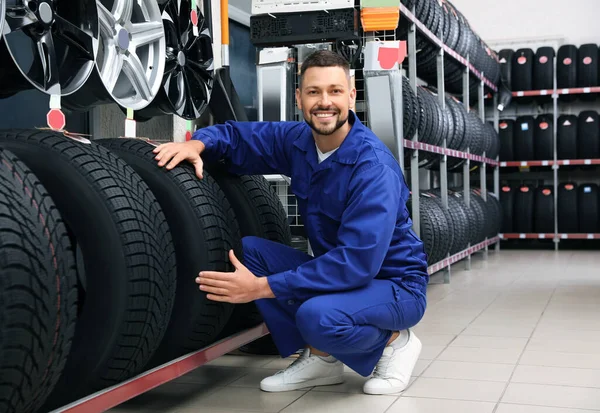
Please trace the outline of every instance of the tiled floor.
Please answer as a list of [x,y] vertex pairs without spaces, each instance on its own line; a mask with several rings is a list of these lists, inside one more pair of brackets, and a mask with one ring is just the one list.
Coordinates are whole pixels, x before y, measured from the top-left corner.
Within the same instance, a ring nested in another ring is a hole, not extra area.
[[[450,285],[431,284],[428,291],[429,306],[423,320],[414,330],[425,345],[410,386],[402,395],[384,396],[369,396],[361,393],[363,378],[348,370],[346,384],[277,394],[261,392],[258,387],[259,380],[286,366],[291,361],[270,357],[248,356],[225,356],[177,380],[119,406],[112,412],[224,413],[228,412],[343,413],[569,413],[600,412],[600,252],[501,251],[500,255],[491,250],[487,262],[481,254],[474,258],[472,271],[464,271],[464,262],[454,266]],[[441,276],[434,276],[432,282],[441,282]]]

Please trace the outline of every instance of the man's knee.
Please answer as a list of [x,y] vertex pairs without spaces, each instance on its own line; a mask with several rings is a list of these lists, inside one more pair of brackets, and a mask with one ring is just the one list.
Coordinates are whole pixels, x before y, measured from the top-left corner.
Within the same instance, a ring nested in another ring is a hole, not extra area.
[[242,247],[244,256],[249,255],[255,256],[261,252],[261,247],[264,243],[264,239],[259,237],[253,236],[246,236],[242,238]]
[[296,314],[296,324],[301,334],[308,344],[322,351],[327,351],[330,344],[338,340],[344,335],[344,331],[349,331],[352,327],[352,323],[348,316],[339,310],[331,307],[329,300],[324,297],[317,297],[304,302],[299,308]]

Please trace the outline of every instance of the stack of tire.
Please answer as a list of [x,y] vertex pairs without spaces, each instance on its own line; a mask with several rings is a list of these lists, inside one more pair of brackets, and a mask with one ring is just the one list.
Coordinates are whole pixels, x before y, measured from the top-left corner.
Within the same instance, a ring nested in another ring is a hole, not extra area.
[[[436,36],[440,39],[451,49],[464,58],[468,57],[471,64],[488,79],[496,86],[500,79],[500,67],[496,53],[488,47],[474,31],[465,16],[460,13],[452,3],[448,1],[440,2],[436,0],[401,0],[408,9],[413,10],[416,18],[420,21]],[[438,47],[417,30],[417,42],[416,47],[418,51],[417,62],[419,77],[432,84],[437,85],[437,61]],[[462,83],[464,68],[446,53],[444,63],[444,75],[447,91],[454,93],[462,93],[463,89]],[[476,101],[479,80],[471,76],[470,85],[470,94]],[[404,19],[397,30],[400,38],[405,38],[408,28],[408,23]]]
[[[524,48],[516,50],[508,49],[500,50],[498,54],[500,59],[502,78],[505,84],[513,91],[546,90],[553,89],[554,69],[554,61],[556,57],[556,69],[557,89],[600,86],[599,59],[599,48],[597,44],[584,44],[578,47],[571,44],[561,46],[556,52],[552,47],[540,47],[535,51],[529,48]],[[572,101],[576,100],[576,95],[561,95],[560,99],[566,101]],[[581,100],[587,101],[595,99],[595,95],[579,95]],[[536,97],[536,100],[547,102],[552,98],[548,96]],[[533,101],[532,97],[521,97],[522,101]]]
[[[462,188],[454,188],[448,191],[448,210],[443,209],[440,188],[431,190],[422,191],[419,200],[420,224],[420,236],[424,243],[429,265],[435,264],[447,257],[463,251],[468,247],[483,242],[487,238],[492,238],[498,235],[501,229],[502,213],[500,202],[495,194],[488,192],[486,202],[482,197],[480,188],[472,188],[470,194],[470,204],[468,208],[464,198],[464,192]],[[407,205],[412,217],[412,198]]]
[[40,130],[6,130],[0,132],[0,252],[0,268],[4,280],[0,285],[0,353],[0,410],[20,412],[50,411],[91,393],[126,380],[157,365],[212,343],[226,326],[235,309],[233,305],[209,301],[194,281],[200,270],[233,271],[227,252],[233,248],[239,258],[242,235],[255,235],[290,244],[290,235],[284,211],[276,195],[263,177],[230,175],[216,167],[204,172],[203,180],[197,179],[191,166],[183,164],[171,170],[157,167],[151,143],[135,139],[101,139],[92,141],[79,137]]
[[[502,233],[535,233],[550,234],[555,232],[554,211],[554,187],[550,185],[541,185],[537,186],[524,184],[520,185],[507,184],[502,187],[500,199],[503,213]],[[600,193],[598,185],[594,183],[581,183],[568,182],[559,184],[557,198],[558,233],[600,233]]]
[[[554,123],[552,114],[544,114],[536,117],[530,116],[521,116],[514,120],[508,119],[501,120],[499,124],[500,148],[500,161],[554,160]],[[557,133],[557,157],[561,160],[584,159],[600,159],[600,117],[597,111],[583,111],[578,115],[562,115],[558,117]]]
[[[463,104],[454,97],[446,97],[443,109],[435,89],[418,85],[416,97],[418,102],[419,113],[417,129],[420,142],[441,147],[446,142],[447,148],[466,152],[468,148],[471,154],[484,155],[489,158],[495,159],[500,149],[498,134],[490,123],[483,123],[473,111],[466,112]],[[423,151],[419,157],[419,167],[426,167],[432,169],[439,168],[440,155]],[[465,160],[458,158],[450,158],[448,162],[448,169],[453,170],[462,166]],[[406,149],[405,154],[405,167],[410,170],[410,157],[413,151]],[[412,97],[412,89],[409,88],[409,93]],[[407,122],[405,118],[404,124],[406,129]],[[416,118],[411,116],[412,120]]]

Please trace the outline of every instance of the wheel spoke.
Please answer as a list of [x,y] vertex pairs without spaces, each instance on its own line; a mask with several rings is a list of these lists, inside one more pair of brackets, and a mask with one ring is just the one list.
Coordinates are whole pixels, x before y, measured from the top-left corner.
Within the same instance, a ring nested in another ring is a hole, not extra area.
[[165,9],[167,13],[171,18],[173,22],[173,26],[175,27],[175,31],[178,39],[181,35],[181,30],[178,17],[179,13],[176,0],[169,0]]
[[104,79],[104,83],[107,89],[110,93],[114,93],[114,90],[118,80],[122,72],[123,66],[123,58],[114,48],[110,48],[106,56],[105,62],[106,68],[103,74]]
[[191,31],[191,24],[192,26],[191,19],[191,0],[176,0],[180,2],[180,8],[177,15],[172,17],[179,20],[179,25],[182,36],[184,32]]
[[93,49],[93,40],[90,34],[63,18],[55,14],[55,22],[54,27],[56,31],[55,35],[70,47],[72,47],[80,53],[82,57],[84,57],[90,60],[94,60]]
[[130,33],[132,37],[132,44],[136,47],[143,46],[154,42],[164,37],[164,31],[163,27],[162,22],[146,22],[144,23],[131,24],[131,28]]
[[112,37],[112,36],[116,35],[115,27],[116,25],[116,21],[114,17],[109,10],[107,10],[103,4],[98,0],[97,3],[100,28],[101,32],[103,32],[108,36]]
[[133,87],[136,91],[144,100],[150,100],[152,97],[152,93],[146,77],[146,71],[137,55],[131,53],[131,54],[124,56],[123,68],[123,72],[131,82]]
[[115,0],[112,9],[112,13],[116,21],[122,25],[130,21],[131,21],[133,9],[133,4],[134,0]]
[[177,66],[177,62],[175,58],[172,54],[170,56],[168,53],[167,58],[165,64],[165,68],[164,75],[166,76],[173,72],[176,68]]
[[37,18],[33,13],[29,12],[27,8],[23,7],[13,6],[8,6],[7,4],[5,14],[5,22],[3,32],[3,34],[7,34],[21,30],[26,27],[38,22]]
[[52,94],[60,94],[61,90],[59,82],[59,72],[55,47],[51,32],[47,32],[38,39],[37,45],[38,55],[41,64],[43,75],[43,87],[46,92]]

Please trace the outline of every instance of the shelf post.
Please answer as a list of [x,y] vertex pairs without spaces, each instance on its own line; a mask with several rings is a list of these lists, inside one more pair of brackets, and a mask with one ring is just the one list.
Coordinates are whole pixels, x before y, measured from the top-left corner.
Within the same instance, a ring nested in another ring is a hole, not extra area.
[[[479,116],[482,123],[486,124],[485,113],[484,90],[485,85],[483,80],[480,80],[478,87],[478,104]],[[482,162],[480,169],[480,189],[482,198],[487,204],[487,166],[486,162]],[[484,259],[487,260],[489,248],[487,244],[484,249]],[[484,159],[488,155],[484,149],[483,155]],[[482,71],[482,77],[485,75]],[[487,235],[485,239],[487,242]]]
[[[445,90],[444,67],[444,49],[440,47],[437,57],[437,74],[438,96],[442,110],[446,110],[445,103]],[[447,155],[443,154],[441,157],[440,166],[440,185],[442,202],[444,210],[448,210],[448,180],[447,159]],[[444,136],[443,149],[447,149],[447,140]]]
[[555,55],[553,59],[554,70],[553,85],[553,92],[552,96],[553,102],[553,122],[554,126],[553,131],[553,140],[554,162],[553,168],[554,198],[554,228],[555,232],[554,237],[554,243],[555,251],[558,251],[559,247],[560,239],[558,235],[559,230],[558,229],[558,170],[559,166],[557,162],[558,158],[557,151],[557,141],[558,119],[558,102],[557,79],[557,59]]
[[[464,201],[467,208],[470,208],[470,160],[468,157],[463,165],[463,183]],[[468,64],[469,60],[469,56],[467,54],[466,61],[467,59],[467,64],[464,69],[463,76],[463,102],[466,112],[470,112],[470,104],[469,99],[470,89],[469,85],[470,75]],[[471,269],[471,254],[468,254],[465,261],[465,269],[470,272]],[[470,146],[467,149],[467,155],[470,156]],[[468,248],[471,248],[471,243],[469,241]]]
[[[500,199],[500,167],[498,163],[494,168],[493,176],[494,184],[494,193],[499,202]],[[498,98],[498,94],[494,92],[493,99],[493,106],[494,120],[493,118],[494,129],[498,134],[499,130],[499,119]],[[500,239],[495,245],[495,251],[498,252],[500,251]],[[495,160],[499,163],[499,153]]]
[[[411,182],[412,204],[412,211],[413,229],[417,236],[420,237],[420,206],[419,197],[420,193],[419,182],[419,152],[416,148],[412,153],[411,158]],[[409,82],[414,93],[417,93],[416,39],[416,27],[415,23],[411,22],[409,28],[407,46],[408,50],[409,68]],[[413,138],[413,142],[419,142],[418,129]],[[412,13],[415,14],[415,9],[413,5]]]

